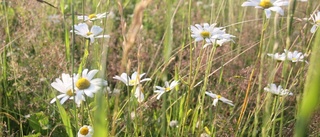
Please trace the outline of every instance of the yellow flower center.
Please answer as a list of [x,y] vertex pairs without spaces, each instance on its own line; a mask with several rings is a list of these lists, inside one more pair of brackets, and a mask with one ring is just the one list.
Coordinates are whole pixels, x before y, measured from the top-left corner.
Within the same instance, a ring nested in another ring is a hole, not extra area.
[[89,132],[89,128],[85,126],[86,127],[82,127],[79,132],[80,132],[81,135],[87,135]]
[[316,24],[320,24],[320,20],[318,20],[317,19]]
[[87,17],[90,19],[97,18],[97,15],[95,14],[91,14]]
[[81,78],[77,80],[79,81],[76,82],[76,87],[81,90],[86,89],[90,87],[90,82],[85,78]]
[[87,32],[87,36],[89,36],[93,34],[92,32]]
[[210,37],[210,32],[207,31],[203,31],[199,34],[203,37],[206,38]]
[[219,99],[223,96],[220,95],[216,95],[217,99]]
[[292,60],[293,61],[297,61],[297,58],[293,57]]
[[65,93],[69,96],[73,96],[73,91],[70,89]]
[[165,90],[167,92],[171,90],[171,88],[170,87],[166,87]]
[[129,85],[136,85],[137,83],[137,81],[135,80],[130,80],[129,83]]
[[265,9],[272,7],[274,5],[269,1],[271,0],[262,0],[259,5],[260,6],[264,8]]

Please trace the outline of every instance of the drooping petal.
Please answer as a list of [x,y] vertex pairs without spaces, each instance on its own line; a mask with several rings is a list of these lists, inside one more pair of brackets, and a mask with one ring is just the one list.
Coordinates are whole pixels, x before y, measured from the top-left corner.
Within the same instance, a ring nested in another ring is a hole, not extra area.
[[271,16],[271,11],[269,9],[265,9],[264,12],[265,10],[266,18],[270,18]]

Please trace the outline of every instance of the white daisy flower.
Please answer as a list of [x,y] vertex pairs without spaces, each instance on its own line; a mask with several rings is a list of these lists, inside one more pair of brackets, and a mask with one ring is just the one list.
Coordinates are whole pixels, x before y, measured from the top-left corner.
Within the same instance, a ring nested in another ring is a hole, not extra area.
[[94,132],[93,128],[90,126],[85,125],[83,126],[79,129],[77,136],[78,134],[78,137],[92,137]]
[[269,53],[267,55],[276,60],[283,61],[287,58],[286,57],[285,53],[280,54],[278,53],[273,54]]
[[311,19],[312,19],[314,24],[311,29],[311,31],[310,29],[311,33],[315,33],[318,28],[320,25],[320,11],[318,11],[318,12],[313,14],[312,16],[311,14]]
[[144,95],[141,89],[140,90],[140,86],[139,84],[136,88],[134,95],[137,99],[138,102],[140,103],[144,101]]
[[92,21],[104,18],[106,17],[107,12],[99,14],[91,14],[87,16],[85,15],[77,16],[78,20],[82,20],[87,21],[89,20]]
[[176,120],[173,120],[169,122],[169,126],[172,127],[176,127],[177,128],[179,124],[180,123]]
[[213,101],[213,105],[216,106],[219,100],[223,102],[232,106],[234,106],[233,102],[232,101],[225,98],[220,95],[215,94],[210,92],[206,92],[204,93],[214,99]]
[[156,90],[153,92],[158,93],[157,97],[158,101],[162,95],[166,92],[170,91],[171,90],[178,85],[178,81],[174,81],[176,80],[172,81],[169,85],[169,82],[166,81],[165,83],[165,87],[156,86]]
[[295,51],[293,52],[287,51],[286,49],[284,50],[286,55],[287,60],[289,60],[293,62],[304,62],[304,56],[302,52]]
[[293,95],[293,94],[291,91],[290,93],[288,89],[283,89],[281,85],[278,86],[278,87],[273,83],[269,84],[268,85],[268,86],[263,89],[267,92],[268,92],[278,95],[282,96],[285,95]]
[[57,98],[58,99],[62,99],[60,101],[61,104],[64,104],[65,101],[69,99],[73,99],[74,94],[72,88],[72,79],[69,74],[62,73],[62,79],[58,78],[56,78],[55,82],[51,83],[51,86],[55,89],[62,93],[63,94],[58,95],[57,97],[52,99],[50,102],[51,104],[55,102]]
[[91,97],[93,97],[93,94],[97,92],[97,91],[101,89],[101,86],[107,86],[107,81],[104,80],[100,78],[97,78],[93,79],[93,78],[98,71],[98,70],[95,69],[88,72],[88,69],[84,69],[81,76],[78,74],[76,75],[74,79],[75,81],[75,90],[80,93],[77,93],[77,96],[83,94],[80,92],[82,92],[88,96]]
[[278,53],[272,54],[268,53],[267,55],[273,58],[274,59],[281,61],[290,60],[288,61],[295,62],[304,62],[308,63],[308,62],[304,60],[304,56],[302,52],[298,52],[298,51],[291,52],[285,49],[284,48],[284,53],[280,53],[282,54]]
[[[99,34],[104,30],[100,27],[95,25],[94,24],[89,32],[89,30],[88,25],[85,23],[81,23],[77,25],[74,25],[75,30],[75,34],[82,36],[86,38],[90,39],[90,42],[93,43],[95,38],[108,38],[111,36],[107,35],[99,35],[98,37],[98,33]],[[72,32],[72,31],[73,30],[69,31]]]
[[[57,98],[58,99],[62,99],[60,101],[61,104],[64,104],[67,99],[74,99],[77,106],[80,106],[80,103],[85,100],[84,96],[82,94],[78,94],[78,92],[75,92],[72,88],[72,79],[69,74],[64,74],[63,72],[62,76],[62,80],[61,81],[58,77],[55,82],[51,83],[51,86],[57,90],[62,93],[55,98],[50,101],[51,104],[55,102]],[[75,93],[75,97],[74,95]]]
[[265,13],[267,18],[270,18],[271,14],[271,11],[274,11],[281,15],[284,15],[284,10],[279,6],[287,6],[289,5],[289,1],[285,0],[248,0],[248,1],[243,3],[241,6],[254,6],[255,8],[259,8],[264,9]]
[[191,37],[195,39],[196,42],[204,40],[206,43],[204,47],[204,48],[209,45],[213,44],[217,43],[215,44],[221,45],[226,42],[232,41],[232,38],[236,36],[234,36],[226,33],[224,28],[222,27],[215,27],[216,24],[213,24],[209,25],[208,23],[204,23],[203,26],[199,24],[195,24],[193,27],[191,24]]
[[144,73],[143,73],[139,75],[138,72],[134,72],[131,76],[131,78],[125,73],[123,73],[119,76],[117,75],[113,77],[113,78],[121,81],[127,85],[128,86],[134,86],[140,84],[140,83],[145,81],[149,81],[151,80],[150,78],[146,78],[142,79],[142,77],[146,74]]

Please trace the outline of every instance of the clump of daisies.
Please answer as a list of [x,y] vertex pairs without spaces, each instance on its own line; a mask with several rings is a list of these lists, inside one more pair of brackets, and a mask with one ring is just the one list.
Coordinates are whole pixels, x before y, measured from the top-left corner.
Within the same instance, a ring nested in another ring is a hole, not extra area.
[[264,91],[269,92],[273,94],[274,94],[282,96],[288,95],[292,95],[294,94],[287,89],[283,89],[281,85],[280,84],[277,88],[277,85],[273,83],[269,84],[268,85],[268,86],[264,88]]
[[266,18],[270,18],[271,16],[271,11],[274,11],[281,15],[284,15],[284,10],[280,7],[283,6],[287,6],[289,5],[289,1],[281,0],[249,0],[245,2],[240,6],[246,7],[247,6],[254,6],[256,8],[263,9],[266,15]]
[[311,18],[313,22],[313,25],[310,31],[312,32],[310,33],[315,33],[318,28],[320,25],[320,11],[317,12],[311,15]]
[[86,100],[84,95],[86,95],[89,97],[93,97],[94,93],[95,93],[101,89],[102,87],[107,86],[107,81],[103,79],[99,78],[95,78],[93,77],[97,74],[98,70],[93,70],[89,71],[88,69],[84,69],[82,73],[82,75],[77,74],[73,74],[73,78],[68,74],[62,73],[62,79],[58,78],[50,85],[55,89],[62,93],[55,98],[50,101],[50,103],[54,103],[57,99],[61,99],[59,103],[63,104],[69,99],[74,99],[76,104],[80,107],[81,102]]
[[[93,43],[95,38],[108,38],[111,36],[107,35],[99,35],[103,30],[102,28],[96,25],[93,25],[89,31],[89,29],[88,25],[85,23],[81,23],[77,25],[74,25],[74,27],[75,31],[74,29],[75,34],[79,35],[85,38],[90,39],[90,43]],[[69,31],[71,32],[74,30]]]
[[285,49],[284,52],[285,53],[277,53],[273,54],[269,53],[267,55],[274,59],[279,61],[283,61],[288,60],[292,62],[304,62],[308,63],[304,60],[304,54],[301,52],[296,51],[292,52],[289,51]]
[[223,102],[232,106],[234,106],[233,101],[229,100],[224,97],[223,97],[220,95],[215,94],[211,92],[206,92],[204,93],[214,99],[213,102],[213,104],[211,105],[217,106],[217,104],[219,100]]
[[216,27],[215,28],[216,24],[211,24],[210,26],[207,22],[202,25],[199,24],[191,25],[191,37],[195,39],[196,42],[200,41],[204,41],[206,42],[204,46],[204,48],[208,46],[209,45],[216,44],[221,46],[222,44],[226,42],[233,41],[232,38],[236,37],[225,32],[225,28],[223,27]]

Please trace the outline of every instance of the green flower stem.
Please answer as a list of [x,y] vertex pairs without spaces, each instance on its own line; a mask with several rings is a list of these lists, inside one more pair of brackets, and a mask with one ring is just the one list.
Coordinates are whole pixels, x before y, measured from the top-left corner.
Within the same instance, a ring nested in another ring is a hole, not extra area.
[[82,74],[81,73],[86,64],[87,59],[89,54],[89,47],[90,39],[87,39],[86,42],[84,52],[84,54],[81,61],[80,66],[79,64],[78,74]]

